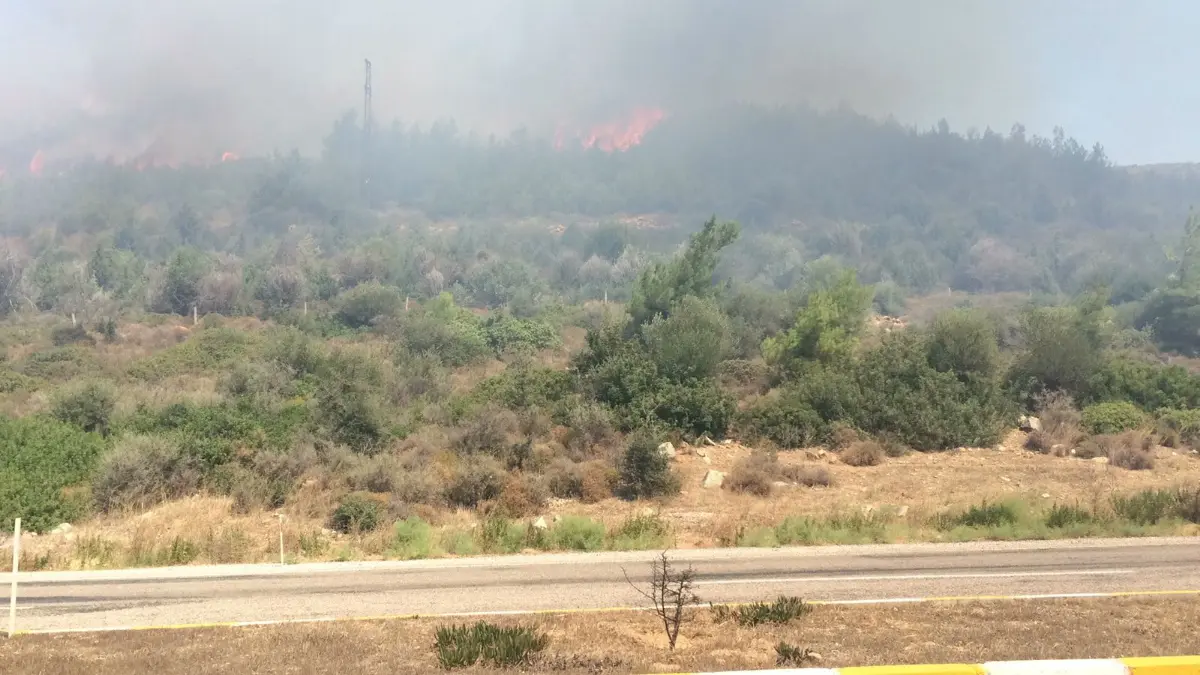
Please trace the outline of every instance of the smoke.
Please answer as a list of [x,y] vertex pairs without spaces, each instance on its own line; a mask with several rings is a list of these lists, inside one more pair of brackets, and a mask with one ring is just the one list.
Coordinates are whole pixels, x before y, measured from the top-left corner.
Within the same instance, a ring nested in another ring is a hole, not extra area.
[[35,135],[51,157],[82,153],[129,159],[149,153],[178,158],[219,158],[226,150],[247,154],[282,149],[317,150],[334,117],[362,106],[362,58],[373,61],[376,119],[424,123],[452,116],[462,128],[497,134],[522,126],[551,134],[555,125],[599,123],[645,105],[673,111],[731,102],[845,104],[866,113],[925,123],[944,116],[959,124],[1011,124],[1034,104],[1028,71],[1014,55],[1020,44],[1017,3],[1000,0],[637,0],[179,0],[10,0],[0,5],[0,90],[6,103],[0,114],[0,143]]

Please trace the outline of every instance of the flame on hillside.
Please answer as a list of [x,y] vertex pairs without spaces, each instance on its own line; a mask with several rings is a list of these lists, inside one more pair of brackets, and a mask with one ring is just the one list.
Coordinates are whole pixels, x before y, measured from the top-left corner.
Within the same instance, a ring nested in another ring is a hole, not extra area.
[[45,162],[45,158],[42,151],[38,150],[32,158],[29,165],[29,172],[34,175],[39,176],[43,173]]
[[[644,135],[666,118],[666,113],[662,109],[649,107],[635,109],[628,117],[622,120],[608,122],[594,126],[586,131],[574,134],[574,139],[584,149],[597,149],[607,152],[623,152],[642,143]],[[561,150],[566,146],[569,135],[565,127],[560,125],[555,134],[555,148]]]
[[238,161],[240,159],[239,155],[231,151],[227,151],[222,154],[221,159],[222,163]]

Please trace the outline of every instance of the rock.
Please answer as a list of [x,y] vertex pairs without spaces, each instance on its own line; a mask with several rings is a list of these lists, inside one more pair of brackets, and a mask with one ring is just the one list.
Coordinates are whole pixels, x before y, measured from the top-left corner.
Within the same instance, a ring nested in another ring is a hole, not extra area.
[[814,460],[819,460],[823,459],[829,455],[828,451],[821,449],[812,449],[808,450],[805,450],[805,455],[807,459]]
[[68,523],[62,523],[57,526],[51,530],[50,534],[55,535],[63,535],[71,533],[74,529],[73,526]]
[[902,517],[906,516],[909,511],[909,505],[901,505],[896,511],[896,517]]
[[1107,457],[1100,456],[1102,457],[1095,457],[1090,460],[1093,462],[1099,464],[1108,464],[1109,460]]
[[706,458],[709,456],[707,451],[702,449],[698,448],[694,450],[696,455],[702,458]]
[[874,512],[876,508],[874,505],[864,505],[861,510],[863,516],[867,517],[871,516]]
[[1006,476],[1001,476],[1001,480],[1004,482],[1011,482],[1011,478],[1010,478]]
[[658,447],[658,452],[665,457],[672,459],[676,457],[677,453],[672,443],[668,442],[663,442]]
[[814,662],[819,662],[823,660],[822,655],[818,653],[809,651],[808,655],[808,659]]
[[733,443],[732,439],[726,439],[721,442],[722,445],[730,445]]
[[539,530],[546,530],[550,527],[544,517],[538,517],[532,524],[532,528]]
[[775,481],[771,484],[776,488],[788,488],[793,486],[793,484],[786,481]]
[[1047,499],[1051,498],[1051,495],[1048,493],[1043,493],[1040,498]]
[[722,472],[710,469],[705,473],[702,484],[702,488],[720,488],[723,484],[725,476]]
[[1018,418],[1018,428],[1024,432],[1042,431],[1042,425],[1040,419],[1034,416],[1023,415]]
[[712,461],[708,456],[703,456],[702,458],[703,462],[707,465],[711,465]]

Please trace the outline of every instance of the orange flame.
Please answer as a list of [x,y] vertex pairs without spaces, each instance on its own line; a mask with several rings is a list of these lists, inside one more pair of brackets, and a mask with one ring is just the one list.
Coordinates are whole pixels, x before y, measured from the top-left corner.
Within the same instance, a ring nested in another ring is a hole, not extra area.
[[240,159],[239,155],[233,152],[227,151],[222,154],[221,159],[221,163],[236,161]]
[[30,161],[29,168],[30,173],[37,176],[42,175],[44,167],[45,159],[42,151],[38,150]]
[[584,148],[597,148],[605,152],[626,151],[641,143],[646,133],[659,124],[667,116],[663,110],[656,108],[639,108],[634,110],[630,118],[623,122],[612,122],[594,127],[580,141]]

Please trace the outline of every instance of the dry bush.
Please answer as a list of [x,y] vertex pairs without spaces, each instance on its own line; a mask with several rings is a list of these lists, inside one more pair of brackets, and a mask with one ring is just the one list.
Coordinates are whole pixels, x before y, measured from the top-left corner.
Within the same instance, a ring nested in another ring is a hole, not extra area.
[[544,506],[548,498],[547,489],[544,483],[536,477],[521,475],[510,475],[505,482],[497,502],[497,506],[503,515],[513,518],[519,518],[535,514]]
[[1130,470],[1148,470],[1154,468],[1153,437],[1143,431],[1128,431],[1118,434],[1097,435],[1087,439],[1081,444],[1076,455],[1086,459],[1097,457],[1107,457],[1111,465]]
[[853,443],[838,454],[842,462],[850,466],[860,467],[875,466],[880,464],[884,461],[886,454],[882,446],[874,441],[868,440]]
[[562,439],[563,443],[575,459],[595,458],[599,451],[616,441],[617,435],[611,413],[604,406],[588,402],[574,407],[570,410],[567,429]]
[[724,484],[731,491],[739,493],[749,493],[764,497],[770,496],[775,481],[780,471],[777,456],[774,452],[762,451],[754,451],[751,455],[737,461],[734,465]]
[[835,423],[830,432],[830,437],[831,447],[835,452],[840,452],[848,448],[861,440],[860,434],[854,428],[842,423]]
[[[1084,435],[1082,431],[1082,417],[1072,398],[1064,392],[1051,392],[1041,396],[1037,402],[1037,415],[1042,427],[1042,432],[1048,436],[1049,444],[1044,452],[1056,445],[1062,445],[1067,451],[1080,442]],[[1039,441],[1040,444],[1045,445],[1045,441]]]
[[808,487],[827,487],[833,485],[833,477],[825,466],[810,464],[802,464],[800,465],[784,465],[780,467],[780,474],[784,480]]
[[601,461],[593,460],[579,465],[580,471],[580,500],[584,503],[596,503],[612,497],[618,478],[618,473],[614,467]]
[[[1055,445],[1051,434],[1043,430],[1037,430],[1029,433],[1024,443],[1024,448],[1031,451],[1045,454],[1049,454],[1055,451]],[[1066,446],[1060,446],[1055,453],[1061,456],[1066,453],[1061,452]]]
[[554,497],[562,499],[580,499],[582,494],[582,473],[580,465],[565,458],[557,458],[549,465],[544,474],[547,487]]
[[453,447],[462,454],[480,453],[498,456],[503,454],[511,442],[513,435],[518,431],[520,422],[515,413],[497,406],[488,406],[473,415],[468,425],[461,430],[454,441]]
[[506,472],[496,461],[489,458],[477,458],[462,466],[445,490],[445,499],[453,506],[474,508],[485,502],[498,498],[504,486]]
[[199,488],[202,468],[196,460],[183,454],[173,440],[164,437],[134,435],[120,438],[112,450],[101,459],[92,484],[92,494],[98,510],[108,512],[126,508],[143,510],[161,502],[186,496]]

